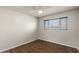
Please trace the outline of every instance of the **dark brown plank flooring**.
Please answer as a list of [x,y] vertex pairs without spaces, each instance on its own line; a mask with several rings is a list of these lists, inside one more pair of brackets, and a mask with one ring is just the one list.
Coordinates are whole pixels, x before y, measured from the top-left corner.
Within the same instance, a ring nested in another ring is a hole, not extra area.
[[16,53],[77,53],[79,51],[77,49],[70,47],[61,45],[54,43],[49,42],[41,40],[38,40],[31,42],[27,44],[22,45],[18,47],[11,49],[5,52]]

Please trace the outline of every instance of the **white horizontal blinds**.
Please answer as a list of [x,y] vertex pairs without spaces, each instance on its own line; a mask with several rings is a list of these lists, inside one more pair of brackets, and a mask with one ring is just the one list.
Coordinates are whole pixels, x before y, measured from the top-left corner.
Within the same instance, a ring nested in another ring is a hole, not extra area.
[[44,27],[45,29],[49,29],[62,30],[66,30],[67,28],[67,17],[62,17],[60,18],[52,19],[48,20],[44,20]]
[[49,29],[58,29],[59,27],[59,20],[57,19],[53,19],[55,20],[49,20]]
[[53,29],[59,29],[60,27],[59,19],[55,19],[54,21],[53,19]]
[[49,29],[49,21],[48,20],[44,20],[44,29]]
[[61,20],[61,29],[66,30],[68,25],[67,24],[67,17],[60,18]]
[[49,20],[49,29],[53,28],[53,21],[51,20]]

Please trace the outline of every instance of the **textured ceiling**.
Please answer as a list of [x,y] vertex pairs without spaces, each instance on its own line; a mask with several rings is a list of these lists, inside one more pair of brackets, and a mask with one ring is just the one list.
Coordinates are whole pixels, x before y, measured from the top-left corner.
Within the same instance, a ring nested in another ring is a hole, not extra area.
[[[40,17],[48,15],[57,13],[69,10],[71,10],[79,7],[77,6],[7,6],[2,8],[7,8],[13,10],[27,14],[29,14],[36,17]],[[39,8],[41,10],[43,10],[43,12],[40,16],[38,13]]]

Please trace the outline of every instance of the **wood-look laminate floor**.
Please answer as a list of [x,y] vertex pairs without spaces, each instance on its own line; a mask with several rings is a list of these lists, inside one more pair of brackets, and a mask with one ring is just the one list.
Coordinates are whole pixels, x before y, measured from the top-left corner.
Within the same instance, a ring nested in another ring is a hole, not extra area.
[[27,44],[22,45],[18,47],[11,49],[5,52],[16,53],[77,53],[79,51],[77,49],[70,47],[61,45],[54,43],[49,42],[41,40],[38,40],[31,42]]

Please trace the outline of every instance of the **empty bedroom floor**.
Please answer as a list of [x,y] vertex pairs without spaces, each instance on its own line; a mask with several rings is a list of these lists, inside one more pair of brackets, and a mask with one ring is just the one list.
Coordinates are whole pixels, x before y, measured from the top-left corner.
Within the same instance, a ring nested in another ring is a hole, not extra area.
[[33,41],[27,44],[22,45],[18,47],[11,49],[7,51],[4,52],[15,53],[77,53],[79,51],[75,48],[74,48],[62,45],[54,43],[53,43],[46,41],[40,40],[37,40]]

